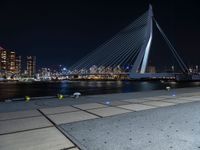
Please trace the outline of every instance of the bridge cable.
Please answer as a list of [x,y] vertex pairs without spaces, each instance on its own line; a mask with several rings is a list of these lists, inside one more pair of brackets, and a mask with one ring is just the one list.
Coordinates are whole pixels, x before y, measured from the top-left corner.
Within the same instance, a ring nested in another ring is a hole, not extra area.
[[156,25],[160,32],[163,37],[168,45],[173,54],[178,62],[183,72],[186,72],[184,73],[188,72],[188,68],[187,67],[183,61],[180,57],[175,49],[165,34],[155,19],[154,17],[154,20],[156,24]]

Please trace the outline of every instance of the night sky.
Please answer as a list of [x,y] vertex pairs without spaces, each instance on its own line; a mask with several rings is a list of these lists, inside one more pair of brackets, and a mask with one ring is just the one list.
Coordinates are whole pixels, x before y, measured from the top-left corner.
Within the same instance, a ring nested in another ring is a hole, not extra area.
[[[145,0],[82,0],[78,1],[74,0],[58,1],[39,1],[27,0],[25,1],[2,1],[0,7],[0,46],[5,47],[3,48],[14,50],[23,57],[27,55],[33,55],[37,56],[37,64],[39,68],[43,66],[50,67],[61,64],[68,67],[84,56],[89,52],[93,50],[106,41],[119,31],[125,27],[146,11],[150,2],[153,6],[153,8],[155,17],[185,62],[187,64],[200,65],[199,39],[200,31],[200,17],[198,1],[192,0],[188,1],[164,0],[151,1]],[[161,59],[160,52],[151,54],[150,62],[157,59],[159,62]],[[164,55],[162,60],[167,59],[168,55]]]

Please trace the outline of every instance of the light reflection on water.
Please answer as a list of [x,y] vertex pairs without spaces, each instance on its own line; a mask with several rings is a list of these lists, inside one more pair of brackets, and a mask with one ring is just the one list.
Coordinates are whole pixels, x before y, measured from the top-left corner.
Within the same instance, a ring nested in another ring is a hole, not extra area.
[[[25,95],[34,96],[54,96],[58,94],[58,93],[67,94],[71,94],[77,91],[81,92],[84,95],[98,94],[117,93],[124,93],[129,92],[144,91],[151,90],[166,89],[166,86],[170,86],[173,88],[189,87],[200,86],[200,82],[185,82],[181,83],[173,82],[166,82],[162,83],[159,81],[106,81],[64,81],[60,82],[49,82],[21,83],[0,83],[0,100],[8,98],[15,98],[24,97]],[[171,93],[174,94],[176,93]]]

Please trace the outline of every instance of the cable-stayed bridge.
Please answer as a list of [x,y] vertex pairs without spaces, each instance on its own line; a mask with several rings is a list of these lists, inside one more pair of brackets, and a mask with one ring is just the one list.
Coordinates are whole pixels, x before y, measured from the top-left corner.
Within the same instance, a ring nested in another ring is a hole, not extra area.
[[143,78],[174,78],[176,74],[174,73],[147,73],[147,67],[149,55],[153,38],[153,27],[156,27],[162,36],[173,56],[177,62],[181,70],[181,74],[188,74],[189,71],[188,68],[179,55],[159,25],[155,18],[153,12],[151,4],[148,10],[138,18],[132,23],[118,33],[109,40],[99,47],[87,55],[72,66],[70,67],[70,71],[69,75],[79,75],[83,76],[96,75],[113,75],[122,76],[126,75],[130,78],[134,79]]

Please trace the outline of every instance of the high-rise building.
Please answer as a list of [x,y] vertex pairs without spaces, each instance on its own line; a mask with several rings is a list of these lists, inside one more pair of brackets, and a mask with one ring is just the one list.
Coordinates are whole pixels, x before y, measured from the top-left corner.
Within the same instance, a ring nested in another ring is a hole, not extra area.
[[6,71],[7,69],[7,52],[4,48],[0,47],[0,70],[2,71]]
[[16,53],[13,51],[8,51],[7,54],[7,71],[11,73],[16,73]]
[[36,71],[36,56],[27,56],[27,73],[29,77],[33,77],[35,75]]
[[16,74],[20,75],[21,73],[21,56],[16,56],[16,60],[15,64]]
[[13,77],[13,75],[17,76],[21,75],[21,56],[17,56],[16,53],[16,52],[4,49],[5,48],[0,47],[0,76],[5,75],[3,76],[9,77]]

